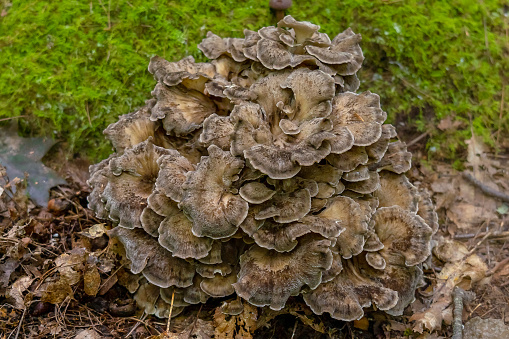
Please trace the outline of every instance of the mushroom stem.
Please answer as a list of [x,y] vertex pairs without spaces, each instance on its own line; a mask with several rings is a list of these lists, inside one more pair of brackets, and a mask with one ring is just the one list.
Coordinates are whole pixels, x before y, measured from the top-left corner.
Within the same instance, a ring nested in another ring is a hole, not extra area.
[[284,18],[285,14],[285,10],[292,6],[292,0],[270,0],[269,3],[269,7],[275,11],[277,22],[281,21]]

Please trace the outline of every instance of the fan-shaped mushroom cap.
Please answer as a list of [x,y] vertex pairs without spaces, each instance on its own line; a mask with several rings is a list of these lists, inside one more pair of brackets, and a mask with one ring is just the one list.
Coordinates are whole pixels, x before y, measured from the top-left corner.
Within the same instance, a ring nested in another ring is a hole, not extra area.
[[365,148],[366,152],[371,160],[371,162],[378,162],[382,159],[386,152],[388,148],[389,143],[391,139],[396,137],[396,131],[395,127],[389,124],[383,124],[382,127],[382,133],[380,138],[374,143],[370,145]]
[[336,36],[332,41],[330,46],[316,46],[310,45],[305,47],[308,54],[315,56],[319,60],[324,63],[332,66],[337,73],[343,76],[354,75],[361,67],[364,57],[359,45],[361,38],[361,34],[354,34],[352,30],[349,28]]
[[109,218],[123,227],[132,228],[142,227],[140,219],[143,210],[147,205],[147,199],[154,189],[154,183],[157,177],[159,170],[157,163],[157,159],[161,156],[170,153],[171,151],[154,145],[151,137],[148,140],[138,144],[132,148],[128,149],[120,156],[111,158],[108,165],[108,170],[106,174],[108,178],[108,183],[101,195],[102,200],[106,202],[105,208],[109,211]]
[[359,320],[364,314],[363,308],[375,303],[378,309],[385,310],[393,308],[398,303],[398,296],[397,292],[385,287],[371,276],[367,275],[361,271],[360,267],[366,267],[361,263],[353,264],[352,260],[346,260],[342,272],[329,282],[320,285],[314,290],[304,294],[304,299],[307,305],[318,315],[328,312],[335,319],[346,321]]
[[309,211],[311,207],[311,197],[309,189],[299,189],[289,193],[279,192],[276,194],[269,200],[262,204],[260,210],[256,213],[254,217],[259,220],[263,219],[272,218],[277,222],[282,223],[287,223],[296,221],[305,216]]
[[216,112],[216,106],[212,100],[197,90],[187,88],[181,85],[170,87],[158,82],[152,94],[158,100],[151,110],[151,120],[155,121],[161,120],[164,128],[168,134],[173,134],[178,136],[187,134],[201,127],[206,117]]
[[197,274],[193,279],[193,284],[190,286],[184,289],[184,294],[183,296],[184,302],[191,304],[205,303],[211,297],[203,291],[200,287],[200,285],[203,280],[201,276]]
[[343,258],[349,258],[353,255],[357,255],[362,251],[368,227],[368,218],[362,210],[359,204],[352,199],[344,196],[340,196],[330,199],[330,205],[319,215],[321,216],[336,221],[344,230],[338,237],[336,246]]
[[312,289],[316,288],[321,282],[323,272],[331,268],[332,262],[332,254],[329,248],[331,244],[330,240],[318,240],[313,237],[306,237],[292,252],[282,253],[267,250],[254,245],[240,257],[240,271],[238,275],[238,281],[233,285],[238,295],[255,306],[262,306],[269,305],[272,310],[281,310],[290,296],[298,294],[303,286],[307,285]]
[[243,303],[241,298],[238,297],[232,300],[223,302],[223,303],[220,308],[222,313],[224,314],[231,315],[238,315],[242,313],[244,309]]
[[158,230],[161,223],[165,218],[165,217],[158,214],[152,209],[150,208],[145,208],[142,212],[140,216],[140,221],[142,225],[142,228],[149,234],[154,237],[156,237],[159,235]]
[[354,182],[343,181],[346,189],[362,194],[369,194],[375,192],[380,186],[380,181],[379,174],[373,171],[369,171],[369,178],[365,180]]
[[341,93],[335,96],[332,102],[332,113],[330,117],[333,123],[334,129],[342,127],[346,127],[353,135],[353,145],[358,146],[367,146],[373,144],[381,137],[382,131],[382,124],[387,117],[385,112],[380,107],[380,100],[379,96],[368,91],[360,94],[356,94],[351,92]]
[[255,204],[259,204],[264,202],[272,198],[277,191],[272,190],[262,183],[258,182],[249,182],[241,187],[239,193],[241,197],[249,203]]
[[227,48],[226,43],[223,39],[210,31],[207,32],[207,36],[197,47],[204,53],[207,58],[212,59],[217,59],[221,55],[227,52]]
[[110,231],[110,235],[118,239],[124,246],[127,258],[131,261],[130,271],[136,274],[141,272],[151,284],[161,287],[166,288],[170,286],[187,287],[191,285],[195,271],[193,265],[184,260],[178,258],[172,257],[170,253],[160,246],[158,242],[152,237],[140,229],[131,230],[120,227],[116,227]]
[[171,144],[159,127],[157,122],[150,120],[150,109],[146,106],[139,110],[119,117],[119,121],[108,126],[103,132],[107,139],[110,140],[117,153],[122,154],[126,148],[130,148],[152,137],[155,144],[162,147],[170,148]]
[[[147,314],[153,314],[161,318],[167,318],[169,315],[170,304],[165,302],[160,296],[160,288],[156,286],[150,284],[145,281],[141,283],[141,284],[134,297],[134,299],[140,307],[144,309]],[[176,316],[182,312],[184,308],[182,307],[174,307],[172,311],[172,317]]]
[[386,170],[401,174],[407,171],[411,168],[411,164],[412,154],[407,151],[406,144],[400,141],[398,141],[389,143],[387,151],[382,159],[377,163],[373,164],[369,166],[371,170],[378,170],[376,171]]
[[360,165],[365,165],[368,161],[368,156],[364,147],[357,147],[355,146],[346,152],[341,154],[331,154],[326,157],[327,161],[333,166],[339,170],[344,172],[348,172],[353,170]]
[[224,297],[235,293],[233,285],[237,280],[237,275],[235,271],[225,276],[217,274],[211,278],[204,278],[200,284],[200,288],[207,294],[213,297]]
[[380,176],[380,188],[373,193],[374,196],[378,198],[380,207],[388,207],[396,205],[401,207],[406,210],[415,213],[417,212],[419,197],[419,193],[416,187],[409,182],[408,178],[404,175],[387,172]]
[[209,238],[197,237],[192,232],[192,222],[180,211],[178,213],[168,216],[161,222],[158,230],[159,236],[159,243],[176,257],[187,259],[187,258],[200,259],[207,257],[212,247],[213,240]]
[[193,222],[193,234],[200,237],[206,236],[215,239],[225,238],[234,234],[239,226],[246,217],[248,212],[248,203],[239,196],[228,192],[237,175],[242,169],[244,165],[243,161],[234,157],[228,152],[223,151],[215,145],[211,145],[208,149],[209,156],[203,156],[195,171],[189,172],[187,179],[183,187],[183,198],[179,206]]
[[235,131],[234,124],[231,116],[220,116],[214,113],[205,119],[203,123],[203,130],[200,136],[199,140],[203,145],[207,147],[213,144],[219,147],[224,150],[229,150],[231,145],[232,137]]
[[384,244],[384,248],[379,252],[388,264],[396,264],[409,266],[413,266],[423,262],[431,253],[431,249],[430,242],[432,233],[431,229],[420,216],[414,214],[398,206],[382,207],[377,210],[373,216],[371,221],[380,240]]
[[211,63],[195,63],[194,58],[189,56],[177,62],[170,62],[158,56],[155,56],[151,58],[148,68],[148,71],[152,74],[156,80],[169,86],[175,86],[181,83],[188,85],[190,81],[199,79],[200,77],[205,78],[200,81],[203,82],[211,79],[216,75],[215,68]]
[[178,151],[173,151],[166,155],[160,157],[157,162],[160,168],[158,177],[155,184],[158,190],[174,201],[179,202],[182,200],[183,193],[183,186],[186,180],[187,173],[196,169],[187,158],[183,157]]

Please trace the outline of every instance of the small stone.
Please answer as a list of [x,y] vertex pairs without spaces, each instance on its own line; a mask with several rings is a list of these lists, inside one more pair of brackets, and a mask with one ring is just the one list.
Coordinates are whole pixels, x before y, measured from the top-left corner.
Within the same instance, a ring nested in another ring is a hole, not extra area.
[[467,322],[465,325],[463,336],[464,338],[477,339],[504,339],[509,338],[509,326],[504,324],[503,320],[499,319],[483,319],[476,317]]

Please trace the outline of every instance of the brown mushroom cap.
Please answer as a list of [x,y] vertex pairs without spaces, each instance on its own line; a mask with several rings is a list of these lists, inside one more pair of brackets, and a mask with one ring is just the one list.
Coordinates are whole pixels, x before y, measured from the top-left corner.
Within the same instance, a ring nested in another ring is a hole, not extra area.
[[431,241],[432,230],[421,217],[403,209],[397,205],[390,207],[382,207],[377,210],[373,216],[371,221],[380,240],[384,244],[384,248],[380,252],[387,263],[394,264],[399,264],[409,266],[413,266],[423,262],[431,253],[430,239]]
[[385,120],[387,116],[385,112],[380,108],[380,100],[379,96],[368,91],[360,94],[356,94],[351,92],[341,93],[335,96],[332,102],[332,111],[331,118],[334,128],[345,127],[353,134],[353,145],[358,146],[367,146],[373,144],[381,137],[382,131],[382,124]]
[[248,203],[239,196],[226,191],[238,177],[236,177],[245,165],[243,161],[234,157],[228,152],[223,151],[215,145],[211,145],[208,149],[209,156],[203,156],[195,171],[188,172],[186,183],[183,186],[183,197],[179,205],[182,210],[193,222],[192,233],[199,237],[209,237],[213,239],[225,238],[234,234],[239,226],[246,217],[248,212]]
[[368,230],[368,218],[362,210],[359,204],[353,199],[343,196],[339,196],[331,199],[330,204],[320,215],[320,216],[336,221],[344,230],[338,237],[336,246],[343,258],[349,258],[353,255],[357,255],[362,251],[365,239],[365,236]]
[[269,7],[275,10],[284,10],[290,8],[292,5],[292,0],[270,0],[269,3]]
[[110,235],[118,239],[124,246],[127,258],[131,261],[130,271],[136,274],[141,272],[147,279],[151,283],[162,288],[166,288],[170,286],[187,287],[191,285],[193,277],[195,273],[194,267],[186,261],[178,258],[172,257],[170,253],[160,246],[156,239],[147,234],[142,229],[137,229],[131,230],[120,227],[116,227],[110,231]]
[[387,172],[380,176],[380,188],[373,193],[374,196],[378,198],[380,207],[388,207],[396,205],[401,207],[406,210],[415,213],[417,212],[419,197],[419,193],[416,187],[410,183],[407,177],[403,174],[399,175],[394,173]]
[[378,309],[385,310],[393,308],[398,303],[398,296],[397,292],[385,287],[375,279],[365,273],[361,273],[360,267],[363,263],[353,264],[352,260],[346,260],[343,266],[343,271],[332,280],[326,283],[319,285],[317,289],[304,294],[304,299],[307,305],[312,309],[314,313],[319,315],[328,312],[334,318],[339,320],[348,321],[357,320],[363,317],[364,313],[363,308],[375,303]]
[[159,127],[157,122],[150,120],[150,109],[146,106],[139,110],[119,117],[119,121],[108,126],[103,132],[107,139],[110,140],[117,153],[122,154],[124,150],[132,147],[152,137],[155,144],[166,148],[171,146],[169,141]]
[[109,212],[109,218],[120,226],[128,228],[142,228],[140,217],[143,210],[147,205],[147,199],[154,189],[154,183],[157,177],[159,169],[157,163],[157,159],[161,156],[169,153],[172,151],[154,145],[151,137],[148,140],[138,144],[132,148],[126,150],[121,156],[111,158],[108,164],[108,169],[106,175],[109,181],[101,194],[101,199],[106,203],[105,207]]
[[240,271],[238,275],[238,281],[233,285],[237,294],[255,306],[262,306],[269,305],[272,310],[281,310],[290,296],[298,294],[303,286],[307,285],[314,290],[321,282],[323,272],[332,266],[332,254],[329,248],[331,244],[330,240],[318,240],[312,237],[307,237],[290,253],[281,253],[270,251],[254,245],[240,257]]
[[156,121],[160,119],[167,134],[173,134],[178,136],[185,135],[201,127],[206,117],[216,112],[216,106],[212,100],[197,90],[187,88],[181,85],[170,87],[158,82],[152,94],[158,100],[151,110],[151,120]]

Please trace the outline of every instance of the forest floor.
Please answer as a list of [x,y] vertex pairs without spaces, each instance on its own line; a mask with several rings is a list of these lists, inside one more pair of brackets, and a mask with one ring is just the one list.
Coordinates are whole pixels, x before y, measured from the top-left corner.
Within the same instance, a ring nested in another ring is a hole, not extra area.
[[[439,215],[440,227],[434,238],[433,256],[425,264],[425,286],[416,291],[416,301],[407,308],[402,316],[394,317],[370,308],[362,320],[351,322],[336,321],[327,315],[316,316],[296,298],[280,312],[247,307],[239,316],[226,317],[217,310],[223,300],[190,307],[168,324],[167,320],[145,315],[137,309],[131,295],[122,285],[124,267],[120,260],[108,250],[107,224],[95,218],[93,212],[87,208],[86,198],[90,191],[86,183],[89,163],[79,159],[69,163],[60,163],[54,159],[49,161],[68,182],[51,189],[47,207],[36,206],[26,198],[23,179],[14,178],[10,181],[0,170],[0,243],[0,338],[146,338],[152,336],[160,338],[241,338],[450,338],[453,334],[452,322],[467,324],[466,331],[473,331],[472,318],[499,319],[497,333],[508,329],[502,322],[509,322],[509,196],[509,153],[496,153],[473,136],[469,141],[464,171],[457,171],[448,163],[426,160],[425,139],[402,134],[413,154],[413,167],[407,174],[415,185],[427,188],[432,195]],[[464,304],[462,317],[453,317],[453,299],[457,305]]]

